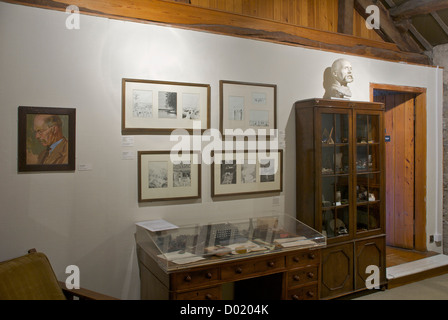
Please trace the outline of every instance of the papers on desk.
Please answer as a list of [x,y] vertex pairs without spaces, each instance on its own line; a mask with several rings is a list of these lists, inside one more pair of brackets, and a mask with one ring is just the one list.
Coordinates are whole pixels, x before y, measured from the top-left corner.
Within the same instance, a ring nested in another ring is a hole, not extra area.
[[312,240],[309,240],[305,237],[302,236],[298,237],[288,238],[280,239],[276,239],[274,242],[278,245],[285,248],[290,247],[299,246],[310,245],[314,245],[317,243],[316,242]]
[[206,258],[201,257],[191,253],[180,251],[174,251],[176,252],[171,252],[164,254],[159,255],[158,257],[164,259],[165,259],[176,264],[185,264],[198,261],[205,259]]
[[163,231],[167,230],[176,229],[179,227],[166,221],[162,219],[158,219],[160,220],[154,220],[139,222],[136,223],[136,225],[140,226],[153,232],[159,231]]

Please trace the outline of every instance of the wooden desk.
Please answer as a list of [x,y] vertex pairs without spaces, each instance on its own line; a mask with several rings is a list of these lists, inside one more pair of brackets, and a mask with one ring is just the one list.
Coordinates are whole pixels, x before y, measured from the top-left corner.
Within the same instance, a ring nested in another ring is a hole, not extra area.
[[158,300],[158,299],[187,300],[227,299],[227,294],[223,294],[227,286],[233,287],[233,298],[258,299],[310,300],[319,299],[321,258],[320,248],[291,250],[280,252],[275,252],[252,256],[248,255],[238,259],[219,261],[205,265],[196,265],[190,268],[166,273],[158,264],[138,243],[137,252],[140,272],[141,286],[141,299]]

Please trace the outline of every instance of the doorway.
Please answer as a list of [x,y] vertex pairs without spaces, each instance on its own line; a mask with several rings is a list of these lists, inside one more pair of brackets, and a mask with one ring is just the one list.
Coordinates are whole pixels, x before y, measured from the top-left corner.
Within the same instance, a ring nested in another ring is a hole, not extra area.
[[374,90],[374,101],[384,103],[385,107],[385,133],[386,141],[385,145],[386,155],[386,220],[386,243],[390,246],[414,250],[414,200],[415,140],[414,124],[415,112],[415,94],[395,91]]
[[426,208],[425,204],[426,190],[426,89],[422,88],[377,84],[370,84],[371,101],[384,103],[385,107],[386,169],[386,246],[414,251],[426,252]]

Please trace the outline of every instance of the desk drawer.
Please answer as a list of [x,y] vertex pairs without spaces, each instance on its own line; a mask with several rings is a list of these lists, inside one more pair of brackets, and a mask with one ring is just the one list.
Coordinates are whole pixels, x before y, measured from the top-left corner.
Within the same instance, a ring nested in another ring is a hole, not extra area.
[[311,285],[298,288],[294,289],[291,289],[288,291],[287,300],[316,300],[319,298],[318,295],[318,284],[313,284],[315,285]]
[[284,269],[285,265],[284,256],[279,256],[281,257],[276,257],[247,263],[233,264],[229,266],[226,266],[221,269],[221,276],[222,280],[227,280],[231,279],[233,280],[246,278],[250,277],[259,273],[269,273]]
[[217,268],[208,269],[190,272],[188,271],[172,274],[172,290],[178,290],[192,288],[205,285],[211,284],[219,279],[219,274]]
[[287,284],[288,288],[294,287],[300,285],[319,280],[318,279],[318,266],[313,266],[315,267],[311,267],[295,270],[288,272],[288,280]]
[[269,272],[274,270],[283,269],[285,266],[285,260],[284,256],[280,256],[282,257],[279,257],[263,260],[255,263],[255,272]]
[[318,265],[320,262],[320,250],[312,250],[308,251],[305,251],[292,254],[286,257],[286,261],[287,265],[288,268],[292,268],[310,265]]
[[178,294],[175,295],[175,299],[178,300],[219,300],[221,297],[221,288],[222,287],[218,286],[217,287],[213,287],[204,289],[191,291]]

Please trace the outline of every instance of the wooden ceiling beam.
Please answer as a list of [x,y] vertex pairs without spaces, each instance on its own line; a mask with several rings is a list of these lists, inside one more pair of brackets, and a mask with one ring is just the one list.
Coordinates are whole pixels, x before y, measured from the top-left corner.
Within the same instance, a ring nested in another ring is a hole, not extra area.
[[408,19],[414,16],[418,15],[427,14],[439,10],[448,9],[448,0],[410,0],[398,6],[394,7],[389,10],[390,16],[394,18],[395,20]]
[[[375,5],[379,8],[380,12],[380,27],[383,32],[403,51],[413,52],[418,53],[422,51],[419,46],[411,36],[405,32],[401,31],[397,28],[396,23],[391,17],[388,10],[386,8],[382,3],[378,1]],[[356,9],[365,12],[367,7],[372,4],[372,0],[356,0]]]
[[[366,9],[359,4],[358,1],[355,0],[354,7],[354,8],[359,15],[365,20],[367,20],[369,16],[369,15],[366,11]],[[380,29],[374,29],[375,32],[386,42],[390,43],[394,43],[392,39]]]
[[63,11],[70,5],[78,6],[80,13],[114,19],[158,24],[192,30],[208,32],[290,45],[307,47],[316,49],[355,55],[392,61],[397,61],[429,65],[431,60],[423,54],[409,51],[402,52],[396,44],[372,40],[336,33],[322,31],[269,20],[204,8],[178,2],[155,0],[132,0],[127,1],[119,0],[0,0],[5,2],[42,8]]
[[437,22],[441,28],[442,28],[446,35],[448,35],[448,26],[441,18],[437,12],[432,12],[431,14],[433,17]]
[[353,35],[353,22],[354,18],[353,16],[354,4],[354,0],[339,0],[338,3],[338,33]]
[[413,25],[410,25],[409,29],[409,33],[410,31],[428,52],[429,51],[433,49],[433,47],[420,33]]

